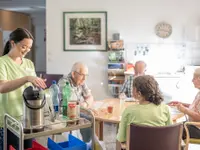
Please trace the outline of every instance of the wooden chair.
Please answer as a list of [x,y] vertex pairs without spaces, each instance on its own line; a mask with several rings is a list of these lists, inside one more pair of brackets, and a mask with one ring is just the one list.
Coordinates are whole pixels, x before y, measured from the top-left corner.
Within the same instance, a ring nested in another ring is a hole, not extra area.
[[181,150],[181,146],[182,134],[183,125],[181,124],[176,124],[168,126],[156,127],[140,125],[131,124],[128,128],[127,131],[127,137],[126,146],[122,145],[122,149],[131,150]]
[[185,150],[188,150],[190,142],[192,144],[200,144],[200,139],[190,138],[190,134],[188,129],[188,125],[200,126],[200,122],[186,122],[185,121],[184,126],[186,133],[186,139],[184,141],[186,145],[185,146]]

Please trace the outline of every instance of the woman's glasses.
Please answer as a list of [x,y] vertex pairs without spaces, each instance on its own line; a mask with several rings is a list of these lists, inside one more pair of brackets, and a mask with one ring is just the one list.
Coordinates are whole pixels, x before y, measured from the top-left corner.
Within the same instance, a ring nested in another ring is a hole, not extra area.
[[24,50],[29,51],[31,50],[31,47],[30,47],[19,42],[20,43],[16,43],[19,44],[20,48]]

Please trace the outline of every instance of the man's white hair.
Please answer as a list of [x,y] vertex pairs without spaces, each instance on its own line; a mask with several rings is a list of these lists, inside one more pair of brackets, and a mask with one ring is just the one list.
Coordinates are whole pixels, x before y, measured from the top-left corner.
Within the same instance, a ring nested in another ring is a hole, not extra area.
[[200,76],[200,68],[196,68],[194,72],[194,74]]
[[146,69],[147,65],[144,61],[140,60],[135,62],[135,66],[138,64],[143,63]]
[[80,72],[81,69],[84,68],[88,69],[88,68],[84,63],[80,62],[75,62],[77,63],[74,63],[72,67],[71,72],[75,71]]

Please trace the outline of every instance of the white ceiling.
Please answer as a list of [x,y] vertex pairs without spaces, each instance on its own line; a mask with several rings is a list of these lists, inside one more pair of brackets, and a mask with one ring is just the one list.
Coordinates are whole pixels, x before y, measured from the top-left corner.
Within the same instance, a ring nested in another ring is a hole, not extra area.
[[0,9],[5,10],[21,12],[29,14],[36,13],[45,12],[46,6],[46,0],[0,0]]

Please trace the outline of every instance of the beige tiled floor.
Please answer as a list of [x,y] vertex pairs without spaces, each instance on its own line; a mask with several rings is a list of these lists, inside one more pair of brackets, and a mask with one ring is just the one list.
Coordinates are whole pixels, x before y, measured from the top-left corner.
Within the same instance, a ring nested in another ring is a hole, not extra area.
[[200,145],[194,144],[190,144],[189,146],[189,150],[200,150]]
[[115,124],[104,124],[104,132],[103,136],[104,134],[104,139],[106,147],[107,150],[115,150],[116,148],[116,138],[117,128]]

